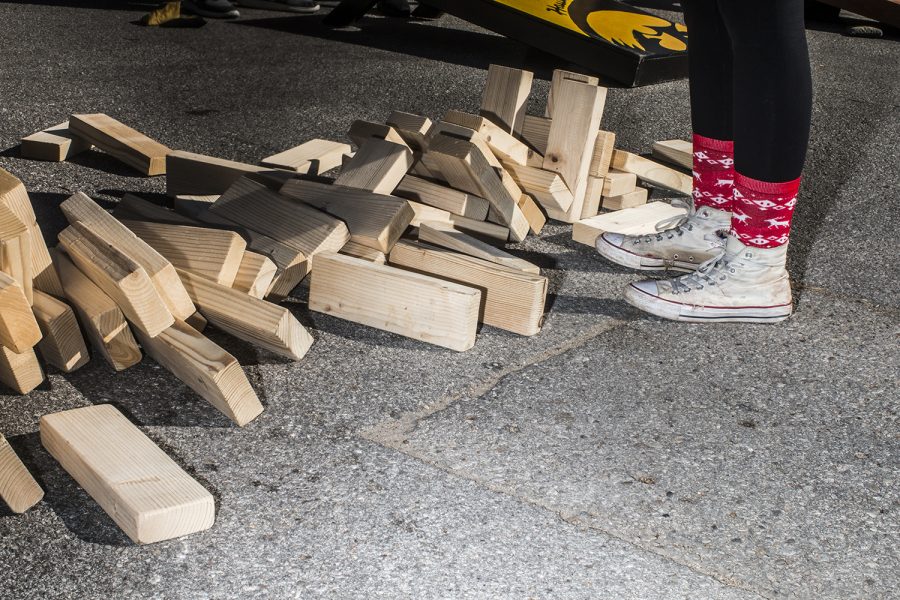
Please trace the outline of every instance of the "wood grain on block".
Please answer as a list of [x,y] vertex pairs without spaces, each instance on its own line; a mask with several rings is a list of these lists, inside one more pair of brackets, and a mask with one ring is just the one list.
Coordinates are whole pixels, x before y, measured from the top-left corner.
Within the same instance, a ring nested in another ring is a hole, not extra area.
[[148,176],[166,174],[166,157],[171,151],[168,147],[105,114],[83,114],[70,116],[68,129],[75,135]]
[[692,169],[693,165],[693,145],[690,141],[674,139],[655,142],[652,146],[652,155],[657,159],[666,161],[686,169]]
[[379,264],[386,264],[386,256],[384,252],[367,247],[355,242],[351,239],[351,241],[347,242],[341,250],[340,253],[346,255],[367,260]]
[[444,210],[410,200],[408,203],[413,210],[415,215],[410,225],[414,227],[419,227],[423,221],[438,221],[448,223],[475,236],[494,240],[505,243],[509,238],[509,229],[503,226],[484,221],[480,221],[456,215]]
[[82,328],[96,351],[117,371],[124,370],[140,362],[142,355],[122,312],[115,302],[85,275],[61,251],[53,250],[51,254],[65,293],[65,297],[76,311]]
[[198,332],[203,333],[208,325],[208,320],[198,311],[193,315],[186,320],[185,323]]
[[146,353],[209,403],[239,426],[245,426],[263,412],[263,407],[240,365],[233,356],[183,321],[177,321],[172,326],[153,339],[140,332],[136,332],[140,342]]
[[403,138],[394,128],[389,125],[365,121],[361,120],[357,120],[352,123],[347,136],[360,148],[366,140],[373,139],[381,139],[398,144],[405,145],[406,143]]
[[636,190],[617,196],[609,197],[603,199],[602,207],[607,210],[611,210],[615,211],[639,206],[647,203],[648,197],[648,190],[645,188],[637,188]]
[[33,302],[33,279],[32,274],[31,235],[27,231],[17,236],[0,240],[0,272],[4,272],[19,284],[29,304]]
[[552,119],[545,117],[526,115],[523,121],[523,126],[519,136],[522,141],[541,155],[547,154],[546,153]]
[[310,335],[288,309],[262,300],[185,271],[179,271],[181,276],[192,298],[208,321],[218,328],[242,340],[296,361],[303,358],[314,341]]
[[145,242],[158,252],[175,267],[196,273],[226,286],[232,286],[246,249],[246,242],[236,232],[209,228],[125,220],[123,224]]
[[213,525],[215,517],[214,497],[113,406],[102,404],[45,415],[40,420],[40,434],[42,445],[113,520],[134,543],[147,544],[180,537],[208,529]]
[[458,351],[464,351],[474,347],[481,293],[476,289],[357,258],[336,254],[322,254],[312,277],[309,298],[309,309]]
[[413,153],[406,144],[401,145],[375,138],[364,141],[354,156],[344,168],[336,179],[335,184],[362,189],[382,194],[391,194],[412,166],[413,162]]
[[607,174],[604,180],[602,191],[602,197],[613,197],[622,195],[636,190],[637,184],[637,176],[632,173],[612,169]]
[[43,235],[38,225],[34,223],[30,228],[30,240],[31,270],[33,281],[33,288],[58,297],[65,296],[57,273],[54,267]]
[[220,194],[212,194],[210,195],[178,195],[173,198],[173,209],[175,212],[185,216],[191,217],[196,214],[205,210],[220,197]]
[[69,129],[69,122],[65,121],[59,124],[22,138],[20,146],[20,155],[25,158],[56,162],[64,161],[91,148],[91,143],[72,134]]
[[41,332],[30,305],[20,284],[6,273],[0,272],[0,345],[5,346],[15,352],[21,353],[34,347],[41,340]]
[[[299,207],[307,204],[342,220],[349,230],[350,240],[382,252],[388,252],[395,242],[411,223],[414,214],[407,202],[403,199],[345,186],[324,184],[310,181],[294,180],[286,183],[282,190],[283,195],[292,199]],[[328,251],[339,251],[348,240],[343,240],[338,247],[323,248]],[[316,212],[313,208],[303,207]]]
[[173,317],[184,320],[196,311],[181,283],[171,263],[150,245],[138,237],[118,220],[103,209],[85,194],[79,192],[71,196],[59,206],[71,224],[82,222],[105,243],[130,259],[143,268]]
[[412,175],[406,175],[394,191],[394,195],[445,210],[454,214],[478,220],[486,219],[490,205],[486,200],[478,196],[443,185]]
[[238,179],[246,174],[271,172],[271,167],[253,165],[184,151],[176,151],[169,154],[166,160],[166,191],[169,196],[222,194]]
[[558,173],[537,168],[506,163],[504,165],[509,173],[525,193],[529,194],[539,203],[546,208],[564,212],[570,207],[573,200],[572,194]]
[[245,293],[253,297],[261,299],[265,297],[276,276],[278,269],[274,262],[264,255],[249,251],[245,251],[232,284],[232,288]]
[[390,264],[402,267],[482,290],[480,320],[486,324],[523,335],[535,335],[541,330],[548,285],[547,278],[496,264],[488,261],[429,246],[401,241],[395,246],[389,257]]
[[627,235],[638,235],[653,234],[657,233],[656,224],[660,221],[678,215],[685,215],[685,209],[674,207],[667,203],[661,202],[652,202],[640,206],[602,214],[579,221],[573,225],[573,241],[594,247],[597,236],[605,232],[619,233]]
[[610,167],[615,146],[616,137],[614,133],[601,130],[598,134],[597,140],[594,147],[589,170],[589,175],[595,177],[601,178],[605,176]]
[[344,154],[352,151],[349,144],[320,139],[314,139],[295,147],[263,159],[260,165],[273,168],[278,168],[305,174],[317,175],[340,166]]
[[597,77],[571,71],[559,69],[555,69],[552,74],[551,85],[547,100],[545,112],[545,116],[552,119],[553,115],[554,100],[555,90],[558,90],[560,83],[564,80],[571,80],[596,86],[600,83]]
[[433,123],[429,118],[419,115],[398,111],[393,111],[386,121],[386,124],[394,128],[407,144],[414,152],[422,152],[427,146],[427,139]]
[[4,436],[0,433],[0,498],[9,508],[13,512],[19,514],[24,513],[39,502],[44,496],[44,492],[19,458]]
[[540,270],[538,266],[510,254],[501,249],[466,234],[447,223],[436,221],[426,221],[419,226],[418,237],[419,241],[426,242],[464,254],[485,260],[527,273],[540,274]]
[[27,233],[28,227],[34,220],[34,213],[23,214],[25,204],[31,212],[30,203],[25,188],[20,180],[4,170],[0,168],[0,239],[6,239]]
[[603,197],[602,194],[606,180],[605,178],[589,177],[585,198],[585,209],[583,213],[596,207],[596,211],[591,216],[593,216],[599,212]]
[[[533,198],[529,194],[521,193],[518,205],[522,214],[530,229],[535,235],[539,235],[546,223],[547,217],[543,210]],[[513,236],[513,241],[523,241],[517,240]]]
[[487,145],[501,162],[507,162],[524,166],[528,164],[529,158],[533,152],[527,145],[487,118],[470,114],[455,110],[449,110],[444,117],[445,122],[468,128],[480,133]]
[[678,192],[685,195],[691,195],[693,187],[692,177],[666,166],[634,154],[620,150],[614,150],[611,168],[635,174],[638,178],[655,186]]
[[85,365],[89,359],[87,347],[74,312],[69,305],[43,292],[35,291],[33,309],[34,314],[43,337],[36,347],[45,362],[66,373],[72,372]]
[[[477,146],[489,164],[495,168],[503,168],[500,160],[491,149],[483,135],[479,132],[473,129],[444,121],[440,121],[432,129],[429,138],[429,147],[433,139],[438,136],[445,136],[469,142]],[[441,173],[441,179],[447,179]]]
[[0,346],[0,383],[20,394],[28,394],[45,380],[44,372],[32,347],[18,354],[5,346]]
[[533,73],[517,69],[491,64],[489,68],[479,113],[495,122],[511,134],[520,131],[525,114],[528,97],[531,90],[533,79]]

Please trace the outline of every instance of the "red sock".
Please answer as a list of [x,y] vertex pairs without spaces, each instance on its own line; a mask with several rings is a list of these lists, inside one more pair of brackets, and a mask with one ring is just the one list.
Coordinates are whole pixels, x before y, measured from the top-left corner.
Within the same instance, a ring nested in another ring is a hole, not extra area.
[[792,217],[796,203],[801,179],[783,183],[771,183],[753,179],[736,172],[732,226],[732,232],[742,243],[760,248],[771,248],[783,245],[788,242]]
[[695,207],[706,206],[726,211],[732,211],[734,168],[734,161],[733,142],[713,139],[693,134],[693,194]]

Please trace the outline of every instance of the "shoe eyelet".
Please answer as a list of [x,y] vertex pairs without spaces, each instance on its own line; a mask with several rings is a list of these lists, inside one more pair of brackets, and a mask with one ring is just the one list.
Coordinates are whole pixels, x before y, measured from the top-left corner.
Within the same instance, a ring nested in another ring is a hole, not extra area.
[[694,262],[694,256],[690,256],[689,255],[688,260]]
[[678,254],[674,254],[673,257],[673,259],[677,260],[679,257],[679,255]]
[[730,273],[733,273],[731,274],[735,273],[735,271],[732,267],[730,270],[729,268]]

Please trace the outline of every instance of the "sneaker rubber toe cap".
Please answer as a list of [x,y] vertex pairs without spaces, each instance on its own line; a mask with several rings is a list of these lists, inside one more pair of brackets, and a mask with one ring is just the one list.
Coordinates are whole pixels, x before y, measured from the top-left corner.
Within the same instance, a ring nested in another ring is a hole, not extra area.
[[601,235],[597,240],[598,244],[602,242],[608,243],[608,244],[618,248],[621,248],[624,242],[625,237],[623,234],[606,232]]
[[644,281],[636,282],[631,284],[630,288],[631,287],[640,292],[642,292],[651,296],[659,296],[659,291],[658,286],[656,281],[652,280],[646,280]]

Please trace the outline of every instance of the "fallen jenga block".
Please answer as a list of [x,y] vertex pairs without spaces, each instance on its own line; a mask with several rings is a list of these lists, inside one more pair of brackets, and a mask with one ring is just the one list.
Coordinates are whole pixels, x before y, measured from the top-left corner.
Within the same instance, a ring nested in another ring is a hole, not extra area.
[[[315,207],[342,220],[349,230],[351,240],[368,247],[387,253],[395,242],[411,223],[414,214],[405,200],[368,191],[344,186],[323,184],[310,181],[294,180],[286,183],[282,190],[283,195]],[[331,248],[332,251],[339,251],[347,240],[337,248]]]
[[552,76],[550,90],[548,94],[547,102],[545,112],[545,116],[549,118],[553,118],[554,96],[563,80],[571,80],[596,86],[600,82],[597,77],[571,71],[559,69],[554,69]]
[[203,333],[208,325],[208,320],[198,311],[193,315],[186,320],[185,323],[198,332]]
[[245,426],[263,412],[263,407],[237,360],[222,348],[182,321],[176,321],[173,325],[154,338],[150,338],[137,329],[136,333],[146,353],[214,407],[239,426]]
[[605,198],[620,196],[635,191],[637,186],[637,177],[632,173],[628,173],[615,169],[611,169],[607,174],[604,180],[602,191],[602,196]]
[[410,169],[413,163],[413,154],[406,144],[401,145],[384,140],[373,138],[364,141],[348,164],[344,167],[334,183],[340,185],[367,190],[381,194],[391,194]]
[[342,156],[351,151],[351,147],[345,143],[319,139],[313,139],[298,146],[266,158],[261,161],[261,166],[283,169],[300,173],[316,175],[326,172],[341,165]]
[[111,404],[101,404],[45,415],[40,420],[40,435],[43,446],[113,520],[134,543],[145,544],[176,538],[209,529],[215,521],[215,502],[213,496],[187,473]]
[[410,269],[481,290],[482,296],[480,322],[522,335],[534,335],[540,331],[543,320],[544,307],[548,288],[548,281],[546,277],[503,266],[480,259],[436,248],[400,241],[392,250],[389,257],[390,264]]
[[534,73],[493,64],[489,68],[486,83],[484,88],[480,110],[480,114],[490,119],[502,127],[509,133],[520,132],[525,114],[527,100],[531,90]]
[[486,117],[473,115],[455,110],[450,110],[445,115],[443,121],[471,129],[481,134],[488,146],[501,162],[506,162],[522,166],[526,166],[533,151],[524,143],[514,137],[509,133]]
[[655,142],[652,146],[652,154],[655,158],[666,161],[686,169],[692,169],[693,165],[693,144],[689,141],[675,139]]
[[565,212],[571,205],[573,197],[571,192],[558,174],[554,172],[532,167],[522,166],[506,163],[505,166],[510,174],[517,182],[523,191],[531,196],[545,208]]
[[541,164],[535,165],[529,162],[529,166],[533,166],[542,167],[543,161],[543,156],[546,152],[550,129],[552,120],[550,118],[531,115],[525,115],[521,132],[519,134],[519,138],[527,145],[536,151],[541,158]]
[[[166,192],[169,196],[222,194],[238,179],[246,174],[272,172],[270,167],[253,165],[184,151],[170,152],[166,159]],[[287,177],[291,173],[284,172]]]
[[166,156],[172,150],[128,126],[105,114],[83,114],[70,116],[69,129],[72,133],[148,176],[166,174]]
[[72,134],[69,130],[69,122],[65,121],[59,124],[22,138],[20,145],[20,155],[25,158],[56,162],[64,161],[91,148],[91,143]]
[[593,247],[598,236],[605,232],[619,233],[627,235],[641,235],[657,233],[656,224],[661,221],[686,212],[684,208],[675,207],[663,202],[653,202],[636,207],[602,214],[576,222],[573,227],[573,241]]
[[95,284],[85,275],[61,252],[54,250],[51,254],[62,283],[66,298],[77,313],[82,327],[93,346],[108,363],[117,371],[124,370],[140,362],[142,354],[120,308]]
[[456,215],[444,210],[410,200],[407,202],[416,214],[410,224],[414,227],[419,227],[424,221],[436,221],[448,223],[459,229],[480,237],[499,241],[505,243],[509,238],[509,228],[485,221],[480,221]]
[[428,221],[420,224],[418,234],[419,241],[426,242],[464,254],[485,260],[527,273],[540,274],[540,268],[536,265],[507,253],[503,250],[470,236],[455,228],[450,224],[437,221]]
[[530,195],[521,192],[518,205],[522,214],[530,229],[535,235],[539,235],[547,221],[544,211]]
[[38,351],[45,362],[66,373],[73,372],[86,364],[89,359],[88,351],[74,312],[67,304],[36,289],[34,297],[33,311],[43,337],[37,345]]
[[386,255],[382,252],[355,242],[352,239],[344,245],[340,252],[342,254],[371,261],[378,264],[386,264]]
[[[616,138],[615,134],[601,130],[598,134],[589,170],[589,178],[604,179],[609,171]],[[585,218],[598,214],[601,202],[600,196],[596,195],[592,196],[589,192],[585,198],[585,200],[581,218]],[[589,181],[589,187],[594,182]]]
[[379,123],[357,120],[352,123],[347,136],[360,148],[368,139],[380,139],[402,145],[406,144],[402,136],[391,126]]
[[274,262],[264,255],[249,251],[245,251],[231,287],[256,298],[265,298],[267,292],[270,288],[278,270]]
[[607,210],[615,211],[629,208],[633,208],[647,203],[648,197],[648,190],[645,188],[637,188],[636,190],[617,196],[608,197],[603,199],[602,207]]
[[603,197],[602,194],[606,179],[589,176],[587,188],[585,196],[585,210],[583,213],[589,208],[596,207],[597,209],[595,213],[589,216],[593,216],[599,212]]
[[0,433],[0,497],[6,504],[12,512],[19,514],[23,513],[38,503],[44,496],[44,492],[19,458],[4,436]]
[[179,271],[186,288],[204,316],[216,327],[244,341],[266,349],[274,353],[297,361],[303,358],[313,343],[313,339],[307,331],[287,309],[221,285],[186,271]]
[[619,170],[635,174],[638,178],[655,186],[672,190],[690,196],[693,189],[693,182],[690,176],[650,160],[631,153],[620,150],[615,150],[612,161],[612,167]]
[[19,284],[29,305],[33,302],[33,284],[31,250],[31,237],[28,231],[16,236],[0,240],[0,271],[4,272]]
[[24,352],[34,347],[41,338],[41,332],[20,284],[6,273],[0,272],[0,344],[18,353]]
[[[540,153],[535,155],[541,158],[541,162],[533,163],[534,156],[529,157],[528,166],[543,168],[543,157],[540,155],[546,153],[551,123],[550,118],[526,115],[521,137],[522,141]],[[599,130],[592,154],[589,174],[594,177],[604,177],[610,165],[615,142],[615,133]]]
[[486,200],[478,196],[435,183],[413,175],[406,175],[394,191],[394,195],[445,210],[451,213],[477,220],[482,220],[486,219],[490,205]]
[[366,325],[454,350],[463,351],[470,349],[475,342],[481,292],[473,288],[348,256],[326,253],[317,257],[318,263],[312,277],[309,298],[309,310],[325,313],[339,318]]
[[420,115],[398,111],[393,111],[386,121],[386,124],[394,128],[398,134],[402,137],[408,146],[415,152],[421,152],[425,150],[427,146],[427,138],[433,125],[432,121],[428,118]]
[[44,373],[33,348],[29,348],[19,354],[4,346],[0,346],[0,382],[19,394],[28,394],[45,380]]
[[[497,169],[502,169],[502,164],[500,160],[488,144],[484,135],[474,129],[458,125],[445,121],[440,121],[432,127],[429,137],[429,147],[432,140],[438,136],[445,136],[469,142],[478,147],[484,157],[491,166]],[[441,175],[438,179],[447,179],[444,176],[437,171],[433,171]],[[435,167],[432,162],[432,170]]]
[[58,274],[54,268],[43,234],[35,222],[30,228],[31,270],[33,281],[33,288],[55,296],[64,296]]

